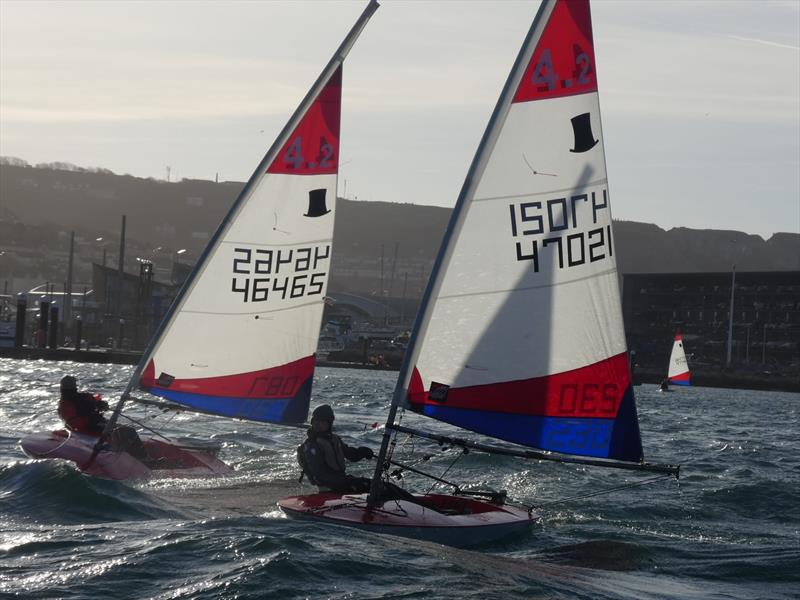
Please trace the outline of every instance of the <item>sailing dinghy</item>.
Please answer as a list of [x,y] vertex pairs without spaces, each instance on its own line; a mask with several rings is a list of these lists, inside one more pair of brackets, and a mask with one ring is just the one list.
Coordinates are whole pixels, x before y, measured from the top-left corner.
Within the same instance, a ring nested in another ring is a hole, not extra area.
[[685,352],[682,333],[678,331],[675,336],[670,358],[668,374],[668,381],[672,384],[686,386],[691,386],[691,381],[690,372]]
[[[307,419],[317,345],[330,269],[339,159],[342,65],[346,56],[379,4],[370,2],[258,166],[215,233],[150,342],[116,406],[102,437],[108,440],[127,400],[239,419],[287,425],[300,425]],[[61,431],[28,435],[19,443],[30,457],[70,460],[88,474],[117,480],[224,474],[232,469],[215,456],[219,447],[210,442],[196,442],[141,435],[149,459],[144,463],[125,451],[114,450],[98,438]],[[131,397],[134,386],[160,399],[156,400]]]
[[[595,57],[588,0],[545,0],[539,9],[499,99],[460,193],[426,290],[392,400],[370,495],[318,494],[286,498],[278,504],[288,515],[456,545],[473,545],[528,529],[540,516],[534,509],[505,502],[504,493],[472,493],[457,488],[454,494],[417,495],[411,498],[385,493],[396,435],[402,433],[498,454],[678,475],[678,467],[644,462],[623,326],[597,89]],[[534,449],[487,445],[397,425],[397,409],[406,409],[482,435]]]

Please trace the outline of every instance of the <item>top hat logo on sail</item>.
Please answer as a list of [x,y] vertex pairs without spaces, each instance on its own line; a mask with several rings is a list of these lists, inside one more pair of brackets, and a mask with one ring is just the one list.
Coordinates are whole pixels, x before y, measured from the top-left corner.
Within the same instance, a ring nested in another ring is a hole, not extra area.
[[594,137],[591,127],[590,114],[587,112],[574,117],[571,119],[574,135],[574,148],[569,152],[578,153],[585,152],[593,148],[598,142]]
[[308,211],[303,215],[306,217],[319,217],[331,212],[326,206],[326,189],[322,188],[322,189],[309,190],[309,202]]

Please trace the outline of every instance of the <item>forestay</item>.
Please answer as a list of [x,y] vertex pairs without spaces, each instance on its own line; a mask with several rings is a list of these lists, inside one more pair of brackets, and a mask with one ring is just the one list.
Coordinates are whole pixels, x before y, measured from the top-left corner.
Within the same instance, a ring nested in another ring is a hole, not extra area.
[[343,60],[378,4],[371,2],[262,161],[212,239],[138,367],[138,387],[176,403],[214,414],[278,423],[302,423],[307,417],[317,344],[330,268],[338,173],[342,71]]
[[624,335],[597,86],[597,75],[588,0],[545,1],[515,64],[464,185],[417,324],[404,380],[399,390],[406,407],[460,427],[535,448],[570,454],[638,462],[643,458]]

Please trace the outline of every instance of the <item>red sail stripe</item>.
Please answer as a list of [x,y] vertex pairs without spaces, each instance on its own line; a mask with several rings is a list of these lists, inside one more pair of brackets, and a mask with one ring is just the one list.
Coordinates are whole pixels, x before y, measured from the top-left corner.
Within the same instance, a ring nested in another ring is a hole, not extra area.
[[413,405],[427,404],[483,411],[543,416],[591,418],[616,418],[624,394],[631,382],[627,353],[622,353],[591,365],[570,371],[536,378],[460,388],[450,388],[444,401],[431,400],[423,387],[422,378],[415,367],[409,389],[409,402]]
[[294,397],[300,387],[314,374],[315,360],[313,355],[283,365],[262,370],[238,374],[214,377],[187,379],[175,379],[167,386],[158,384],[154,361],[151,359],[140,379],[140,385],[145,388],[168,389],[172,391],[213,396],[239,398],[281,398]]
[[267,169],[267,173],[305,175],[332,174],[338,173],[342,67],[339,66],[308,110],[272,163]]
[[592,30],[589,5],[588,0],[559,0],[552,13],[514,97],[513,102],[522,102],[575,95],[597,90]]

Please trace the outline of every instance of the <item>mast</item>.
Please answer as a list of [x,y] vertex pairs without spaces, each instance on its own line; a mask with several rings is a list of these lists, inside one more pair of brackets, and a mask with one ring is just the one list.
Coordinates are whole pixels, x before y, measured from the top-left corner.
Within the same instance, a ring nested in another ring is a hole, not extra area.
[[341,65],[371,17],[380,5],[376,0],[371,0],[360,16],[277,137],[257,167],[222,221],[201,255],[160,324],[144,352],[114,410],[104,430],[101,440],[105,438],[113,429],[120,413],[131,391],[139,380],[155,347],[174,316],[182,306],[211,253],[230,225],[234,216],[244,202],[259,179],[260,174],[264,172],[274,160],[306,113],[329,80]]
[[[122,295],[124,287],[124,271],[125,249],[126,221],[126,215],[122,215],[122,219],[120,241],[120,247],[117,276],[115,283],[115,324],[122,322]],[[116,349],[122,349],[121,330],[117,339]]]
[[393,258],[391,271],[387,298],[386,305],[386,310],[387,316],[386,323],[387,327],[389,323],[389,316],[388,318],[389,308],[389,304],[393,296],[393,289],[397,264],[399,248],[399,242],[395,242],[394,254]]
[[65,329],[69,330],[72,320],[72,296],[73,274],[75,234],[73,230],[70,234],[70,246],[68,263],[67,278],[65,289],[64,308],[64,314],[63,318],[65,326]]
[[540,6],[507,79],[469,169],[445,233],[418,311],[411,337],[400,371],[390,407],[367,502],[369,509],[375,504],[379,495],[381,478],[398,407],[407,395],[412,371],[420,351],[420,342],[424,337],[431,314],[431,300],[437,293],[441,285],[441,274],[449,262],[452,252],[452,240],[456,239],[463,224],[467,200],[471,196],[495,144],[502,124],[510,109],[511,101],[550,16],[556,5],[556,0],[545,0]]
[[734,309],[735,276],[735,269],[736,265],[734,264],[732,268],[732,278],[731,289],[730,308],[729,323],[727,339],[727,353],[726,366],[730,368],[732,357],[732,335],[733,331]]

